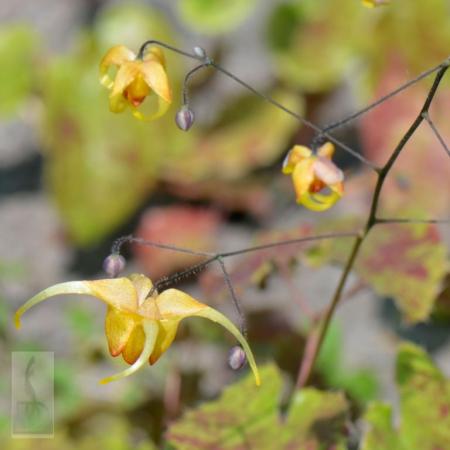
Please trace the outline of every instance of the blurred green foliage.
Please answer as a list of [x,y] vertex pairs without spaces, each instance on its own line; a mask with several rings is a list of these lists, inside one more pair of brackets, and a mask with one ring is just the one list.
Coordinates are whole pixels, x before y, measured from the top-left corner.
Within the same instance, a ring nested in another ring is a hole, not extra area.
[[401,421],[399,427],[394,427],[391,406],[378,402],[372,404],[366,414],[365,419],[370,426],[363,440],[362,450],[431,450],[448,448],[450,441],[450,380],[446,379],[423,349],[410,343],[404,343],[399,350],[397,358],[396,376],[400,398]]
[[52,439],[37,439],[33,438],[29,439],[24,438],[20,439],[5,439],[0,441],[4,450],[89,450],[96,448],[112,450],[155,450],[156,448],[152,442],[147,439],[137,439],[133,440],[130,436],[130,428],[119,420],[105,423],[93,433],[86,434],[74,440],[67,432],[58,431]]
[[370,38],[370,24],[374,18],[366,12],[357,1],[347,0],[326,0],[319,2],[312,0],[300,1],[296,0],[280,4],[275,10],[269,22],[268,33],[268,42],[273,51],[274,66],[277,70],[277,75],[292,86],[296,87],[308,92],[319,92],[328,90],[339,84],[354,66],[358,58],[367,48]]
[[378,391],[378,383],[376,375],[370,368],[364,369],[351,370],[343,367],[344,349],[342,339],[342,332],[340,328],[337,324],[332,324],[327,334],[317,361],[317,369],[323,377],[326,384],[331,387],[343,390],[354,400],[363,406],[368,402],[374,399]]
[[208,34],[217,34],[231,31],[251,14],[255,5],[257,4],[257,0],[178,0],[178,8],[180,16],[185,23],[197,32]]
[[36,62],[39,36],[28,27],[24,25],[14,25],[0,29],[0,59],[2,63],[2,69],[0,72],[0,116],[11,116],[16,113],[18,109],[32,93],[35,85],[35,73],[34,69]]

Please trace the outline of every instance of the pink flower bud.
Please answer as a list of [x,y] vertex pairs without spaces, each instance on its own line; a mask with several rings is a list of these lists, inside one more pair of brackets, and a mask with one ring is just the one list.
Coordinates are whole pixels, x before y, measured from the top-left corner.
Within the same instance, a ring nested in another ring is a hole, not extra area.
[[184,131],[188,131],[190,129],[194,122],[195,118],[193,111],[188,107],[185,105],[176,113],[175,120],[175,121],[178,127],[179,128]]
[[125,259],[119,254],[114,253],[105,258],[103,265],[103,269],[107,275],[113,278],[118,277],[119,273],[123,271],[126,265]]
[[241,347],[239,346],[235,346],[230,349],[228,359],[228,363],[229,367],[233,370],[238,370],[242,368],[245,364],[247,360],[246,357],[245,353]]

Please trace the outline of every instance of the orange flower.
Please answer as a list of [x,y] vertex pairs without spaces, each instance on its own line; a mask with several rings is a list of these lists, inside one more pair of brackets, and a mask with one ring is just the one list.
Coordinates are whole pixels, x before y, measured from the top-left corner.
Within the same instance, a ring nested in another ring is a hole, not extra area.
[[219,312],[176,289],[169,289],[159,294],[155,291],[150,295],[153,285],[150,279],[140,274],[134,274],[129,277],[91,281],[76,281],[57,284],[42,291],[28,301],[17,310],[15,317],[16,328],[20,328],[20,317],[33,306],[51,297],[62,294],[86,294],[97,298],[106,303],[108,307],[105,322],[105,331],[111,356],[121,356],[131,366],[122,372],[101,380],[101,383],[107,383],[131,375],[147,363],[154,364],[173,342],[180,322],[183,318],[196,316],[206,318],[221,325],[234,335],[243,348],[255,377],[256,385],[260,384],[259,373],[252,353],[248,343],[232,322]]
[[[318,149],[317,154],[315,154],[308,148],[304,146],[296,145],[288,154],[283,164],[283,173],[292,175],[298,203],[303,205],[309,209],[316,211],[323,211],[331,207],[340,199],[343,194],[343,181],[344,177],[343,173],[331,160],[334,150],[333,144],[328,142]],[[320,192],[324,189],[328,189],[330,193],[324,194]]]
[[[137,57],[133,52],[123,45],[119,45],[111,48],[103,58],[100,64],[100,82],[110,90],[109,101],[110,111],[117,113],[124,111],[127,106],[131,107],[134,116],[141,120],[149,121],[158,118],[166,112],[172,101],[172,95],[166,71],[164,54],[159,47],[151,47],[147,50],[142,58]],[[158,97],[158,106],[155,112],[146,116],[138,109],[144,101],[153,91]],[[112,66],[117,67],[117,72],[114,80],[109,76],[108,71]]]

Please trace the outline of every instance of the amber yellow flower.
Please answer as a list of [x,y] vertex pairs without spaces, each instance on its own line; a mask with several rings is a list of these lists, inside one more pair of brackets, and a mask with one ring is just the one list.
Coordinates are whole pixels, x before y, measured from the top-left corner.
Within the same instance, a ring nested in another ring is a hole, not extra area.
[[386,5],[390,3],[390,0],[361,0],[363,5],[370,8],[374,8],[374,7]]
[[214,309],[198,301],[181,291],[174,289],[168,289],[159,294],[155,290],[152,294],[152,281],[142,274],[134,274],[129,277],[91,281],[75,281],[57,284],[42,291],[28,301],[17,310],[15,317],[16,328],[20,328],[20,317],[31,307],[51,297],[62,294],[87,294],[99,299],[107,304],[107,312],[105,320],[105,331],[111,356],[121,356],[131,366],[122,372],[101,380],[101,383],[107,383],[130,375],[148,363],[154,364],[173,342],[180,322],[183,318],[196,316],[206,318],[221,325],[234,335],[244,349],[251,368],[254,374],[256,385],[260,384],[259,373],[251,350],[246,340],[230,320]]
[[[110,110],[116,113],[123,112],[129,105],[134,116],[141,120],[149,121],[158,118],[166,112],[172,101],[172,95],[166,70],[164,54],[160,48],[154,46],[149,48],[141,58],[125,46],[119,45],[111,48],[103,58],[100,64],[100,82],[110,90],[109,101]],[[158,98],[158,105],[154,113],[144,115],[139,108],[147,97],[154,92]],[[113,67],[117,69],[114,80],[109,74],[109,70]]]
[[[343,173],[331,160],[334,150],[333,144],[328,142],[321,146],[315,155],[308,147],[296,145],[288,154],[283,164],[283,173],[292,175],[294,186],[296,192],[297,202],[314,211],[323,211],[334,205],[343,196],[343,181],[344,177]],[[324,189],[330,191],[327,193],[322,193]]]

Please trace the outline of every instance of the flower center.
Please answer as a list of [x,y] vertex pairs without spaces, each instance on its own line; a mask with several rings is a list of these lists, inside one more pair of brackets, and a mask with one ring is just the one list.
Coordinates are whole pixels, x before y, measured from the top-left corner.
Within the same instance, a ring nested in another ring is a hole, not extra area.
[[319,192],[326,187],[326,184],[322,181],[316,178],[311,184],[309,188],[309,192],[312,193],[317,193]]
[[146,82],[144,81],[143,76],[139,74],[128,87],[124,90],[123,95],[134,107],[138,107],[145,99],[150,93],[150,89]]

